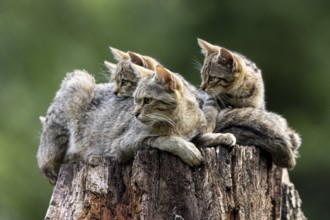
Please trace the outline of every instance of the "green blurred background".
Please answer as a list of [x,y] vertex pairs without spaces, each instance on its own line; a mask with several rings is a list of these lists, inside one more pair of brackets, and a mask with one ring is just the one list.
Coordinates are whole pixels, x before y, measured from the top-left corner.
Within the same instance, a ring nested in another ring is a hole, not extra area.
[[330,63],[329,59],[330,43],[330,1],[313,0],[243,1],[233,0],[229,1],[157,0],[152,1],[140,0],[131,1],[127,0],[51,0],[47,1],[35,0],[1,0],[0,5],[0,205],[0,219],[43,219],[53,189],[38,171],[35,157],[39,141],[41,127],[38,117],[44,115],[62,80],[67,72],[77,68],[86,70],[95,75],[99,82],[106,81],[106,72],[102,61],[107,60],[113,61],[108,46],[134,51],[155,57],[170,69],[181,73],[197,86],[200,82],[199,73],[194,64],[194,60],[204,61],[195,40],[198,37],[240,52],[255,61],[262,70],[266,86],[266,93],[268,109],[281,114],[287,118],[291,126],[302,135],[303,141],[297,166],[290,174],[303,200],[303,210],[309,219],[330,219],[330,194],[328,188],[330,184],[330,157],[327,136],[329,136],[330,115]]

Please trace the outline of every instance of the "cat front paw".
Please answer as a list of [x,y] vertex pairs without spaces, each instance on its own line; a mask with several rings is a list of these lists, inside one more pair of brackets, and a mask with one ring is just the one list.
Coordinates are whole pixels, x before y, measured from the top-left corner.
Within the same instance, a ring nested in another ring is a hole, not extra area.
[[212,147],[220,145],[232,146],[236,144],[236,139],[234,135],[230,133],[204,133],[200,135],[199,135],[197,139],[197,141],[200,147]]
[[200,152],[195,146],[193,143],[189,142],[187,142],[186,145],[184,152],[183,151],[181,155],[179,155],[182,160],[188,165],[192,167],[192,166],[196,166],[200,165],[203,159],[203,158]]
[[222,136],[219,136],[219,138],[222,143],[219,143],[227,146],[231,146],[230,147],[235,145],[236,143],[236,138],[233,134],[229,133],[225,133],[223,134],[219,134]]

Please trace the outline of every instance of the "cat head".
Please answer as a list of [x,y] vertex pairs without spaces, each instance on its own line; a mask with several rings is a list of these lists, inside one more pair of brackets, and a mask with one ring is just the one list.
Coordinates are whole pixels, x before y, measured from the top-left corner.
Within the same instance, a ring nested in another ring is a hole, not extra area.
[[198,39],[198,43],[205,57],[203,66],[201,70],[202,81],[201,85],[201,89],[202,89],[209,94],[218,94],[238,87],[240,83],[244,77],[245,65],[244,61],[240,55],[236,53],[224,48],[219,46],[213,45],[203,40]]
[[111,74],[110,82],[111,81],[115,83],[115,87],[113,91],[116,96],[121,97],[130,97],[132,96],[141,77],[140,73],[138,71],[134,71],[132,64],[138,65],[143,67],[147,67],[154,68],[153,65],[157,62],[149,57],[143,56],[139,54],[131,52],[124,52],[114,48],[110,47],[111,52],[113,53],[114,57],[118,62],[117,64],[112,64],[109,62],[105,61],[105,64],[109,70]]
[[134,114],[137,119],[141,122],[149,126],[160,125],[167,127],[175,127],[174,118],[176,117],[177,111],[178,106],[183,97],[183,85],[182,80],[173,73],[160,65],[157,65],[152,75],[142,78],[134,94],[135,107]]

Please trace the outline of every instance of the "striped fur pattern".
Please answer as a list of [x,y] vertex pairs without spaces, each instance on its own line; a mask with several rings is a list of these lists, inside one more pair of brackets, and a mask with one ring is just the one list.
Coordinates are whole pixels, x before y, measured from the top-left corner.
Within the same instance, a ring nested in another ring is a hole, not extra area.
[[[131,160],[139,149],[146,148],[153,148],[169,152],[180,157],[189,166],[199,165],[202,160],[201,153],[191,141],[195,140],[203,146],[210,146],[222,144],[227,145],[234,145],[236,140],[232,134],[202,134],[205,119],[194,94],[177,75],[158,65],[153,75],[146,76],[143,72],[138,73],[145,78],[138,85],[134,97],[125,98],[116,96],[113,92],[115,86],[113,82],[101,84],[95,84],[94,78],[86,72],[78,70],[67,75],[48,110],[46,117],[41,120],[43,128],[37,155],[38,166],[44,175],[53,185],[56,181],[61,163],[83,160],[89,161],[90,158],[97,156],[105,156],[121,162]],[[134,69],[134,72],[147,70],[143,67]]]
[[141,75],[137,74],[134,70],[133,63],[132,63],[128,60],[122,60],[117,63],[115,70],[112,74],[111,78],[112,78],[115,85],[113,92],[116,96],[121,97],[132,97],[133,93],[136,89],[137,85],[141,78]]
[[182,137],[188,140],[194,140],[199,146],[204,147],[212,146],[221,144],[231,146],[235,144],[236,140],[233,135],[228,133],[224,134],[220,133],[213,134],[205,133],[205,118],[203,113],[199,106],[198,100],[196,96],[196,90],[181,77],[178,73],[174,73],[166,69],[159,65],[157,65],[155,69],[155,74],[150,75],[139,82],[138,87],[134,93],[135,107],[134,113],[141,122],[153,127],[153,130],[159,133],[165,132],[167,134],[171,134]]
[[111,74],[111,81],[115,82],[115,87],[113,91],[116,96],[121,97],[131,97],[136,89],[137,85],[141,78],[141,75],[133,69],[132,64],[140,66],[148,69],[153,70],[158,63],[156,60],[148,56],[144,56],[137,53],[131,52],[124,52],[120,50],[110,47],[111,51],[115,58],[118,62],[117,64],[113,64],[107,61],[104,62],[106,66]]
[[274,163],[279,166],[291,169],[295,166],[298,152],[297,151],[301,144],[301,138],[296,132],[287,125],[287,121],[280,115],[260,109],[249,107],[247,108],[238,108],[234,109],[228,108],[221,111],[217,120],[221,123],[218,123],[215,132],[230,132],[234,134],[239,145],[252,146],[257,146],[267,151],[272,157]]
[[132,114],[134,109],[133,97],[124,98],[115,96],[112,92],[114,88],[114,83],[96,84],[94,78],[89,74],[83,71],[74,71],[73,73],[69,73],[63,82],[47,113],[46,117],[43,123],[43,130],[37,155],[38,165],[40,169],[48,180],[54,184],[56,181],[60,165],[65,162],[84,160],[88,161],[91,158],[95,156],[106,156],[118,161],[124,162],[133,158],[135,153],[142,147],[160,149],[177,155],[186,163],[191,166],[200,164],[202,159],[200,152],[188,139],[189,135],[182,137],[178,134],[174,136],[166,130],[164,131],[154,129],[152,125],[142,123]]
[[300,136],[288,126],[286,120],[279,115],[265,110],[264,89],[264,85],[260,71],[255,64],[243,55],[209,43],[198,38],[198,44],[202,48],[202,52],[205,56],[204,64],[201,70],[202,82],[201,87],[207,94],[203,107],[207,123],[207,130],[218,132],[232,132],[235,136],[239,145],[251,145],[260,147],[270,153],[275,164],[284,167],[293,168],[296,163],[297,151],[301,144]]
[[205,56],[204,64],[201,70],[202,81],[201,88],[208,94],[217,100],[224,107],[230,106],[234,108],[239,107],[248,107],[265,108],[264,91],[264,85],[260,69],[253,62],[237,52],[230,51],[222,47],[216,46],[199,39],[199,43]]

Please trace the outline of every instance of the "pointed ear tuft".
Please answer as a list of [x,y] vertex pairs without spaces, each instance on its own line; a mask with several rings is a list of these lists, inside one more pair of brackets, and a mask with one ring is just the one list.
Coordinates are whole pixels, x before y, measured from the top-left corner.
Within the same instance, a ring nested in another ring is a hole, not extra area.
[[42,125],[44,125],[46,120],[46,118],[42,116],[39,116],[39,119]]
[[153,75],[154,72],[151,70],[145,68],[139,65],[137,65],[133,63],[130,64],[136,76],[141,78],[145,78],[151,75]]
[[234,54],[228,50],[224,48],[221,48],[219,52],[218,64],[219,63],[229,68],[233,71],[237,71],[239,67],[238,68],[238,63]]
[[120,61],[124,59],[129,59],[129,57],[127,53],[112,47],[109,47],[115,59],[115,60]]
[[117,66],[116,64],[106,61],[104,61],[104,63],[108,70],[110,74],[114,74],[116,72]]
[[131,62],[135,64],[143,67],[147,67],[147,65],[143,58],[140,54],[129,51],[127,53],[131,61]]
[[199,38],[198,39],[198,45],[200,46],[202,54],[205,54],[203,55],[208,56],[209,54],[217,52],[219,49],[219,47],[211,44]]
[[182,91],[182,86],[183,88],[182,81],[173,73],[172,73],[168,70],[162,66],[158,64],[155,68],[155,77],[163,83],[167,85],[168,85],[171,90],[179,90],[181,93]]

